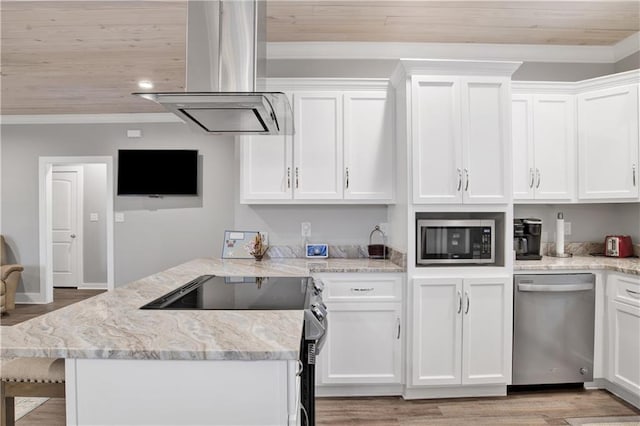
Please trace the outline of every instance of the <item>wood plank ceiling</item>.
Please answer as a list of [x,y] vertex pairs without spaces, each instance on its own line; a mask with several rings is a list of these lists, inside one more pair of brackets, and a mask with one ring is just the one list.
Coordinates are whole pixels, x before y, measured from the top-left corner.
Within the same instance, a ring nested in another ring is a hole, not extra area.
[[[186,16],[186,0],[148,1],[44,1],[4,0],[0,3],[1,35],[1,86],[0,114],[114,113],[163,111],[158,106],[130,95],[137,87],[137,81],[144,79],[153,81],[157,91],[184,91]],[[633,1],[345,1],[302,0],[298,1],[268,1],[267,40],[276,42],[333,41],[553,44],[568,45],[611,45],[640,30],[640,2]]]

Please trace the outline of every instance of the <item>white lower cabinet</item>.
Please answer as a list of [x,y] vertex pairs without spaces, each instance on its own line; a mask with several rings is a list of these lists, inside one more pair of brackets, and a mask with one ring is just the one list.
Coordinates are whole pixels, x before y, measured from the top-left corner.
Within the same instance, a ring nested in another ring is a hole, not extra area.
[[424,386],[487,384],[509,384],[511,375],[511,326],[512,304],[511,278],[506,276],[486,278],[429,278],[415,279],[413,286],[412,367],[411,382],[412,386]]
[[370,384],[386,385],[402,383],[402,355],[403,316],[401,298],[403,281],[401,276],[390,274],[323,274],[320,278],[324,285],[323,298],[328,308],[328,335],[318,359],[316,379],[319,386],[326,385],[347,385]]
[[609,301],[608,305],[609,315],[609,380],[634,395],[637,403],[640,399],[640,279],[626,275],[610,274],[607,281]]
[[388,383],[401,383],[401,303],[372,303],[362,302],[360,303],[327,303],[329,314],[329,334],[321,355],[321,384]]

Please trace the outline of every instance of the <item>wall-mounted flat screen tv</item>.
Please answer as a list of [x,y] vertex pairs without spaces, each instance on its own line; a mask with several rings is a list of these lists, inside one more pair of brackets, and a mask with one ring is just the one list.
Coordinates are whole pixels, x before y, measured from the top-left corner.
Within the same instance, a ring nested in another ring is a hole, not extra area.
[[118,168],[117,195],[142,195],[151,196],[174,195],[197,195],[198,157],[198,150],[118,150]]

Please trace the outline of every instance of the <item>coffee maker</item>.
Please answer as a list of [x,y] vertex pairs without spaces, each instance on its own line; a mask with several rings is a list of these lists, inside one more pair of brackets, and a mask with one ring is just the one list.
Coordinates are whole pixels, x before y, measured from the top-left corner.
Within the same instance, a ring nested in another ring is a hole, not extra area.
[[543,257],[540,255],[542,227],[542,220],[534,218],[526,218],[524,219],[514,219],[514,248],[516,252],[516,260],[539,260]]

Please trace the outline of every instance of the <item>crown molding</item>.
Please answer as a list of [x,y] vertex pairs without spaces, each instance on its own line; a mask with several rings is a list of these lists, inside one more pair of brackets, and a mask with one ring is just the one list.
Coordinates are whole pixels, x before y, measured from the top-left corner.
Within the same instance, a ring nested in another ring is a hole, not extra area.
[[583,92],[635,84],[640,84],[640,69],[638,69],[589,79],[575,82],[560,82],[538,81],[513,81],[511,84],[512,93],[517,94],[535,94],[539,93],[570,94],[578,94]]
[[452,43],[342,42],[267,42],[267,56],[270,60],[277,59],[385,59],[396,60],[404,58],[454,59],[477,60],[576,63],[614,63],[640,49],[640,33],[636,33],[614,45],[606,46],[500,44]]
[[0,115],[0,124],[5,125],[38,124],[91,124],[146,123],[183,123],[183,121],[173,114],[169,113],[130,113],[128,114],[52,114],[30,115]]
[[628,56],[640,51],[640,31],[624,39],[612,46],[614,59],[616,62]]

